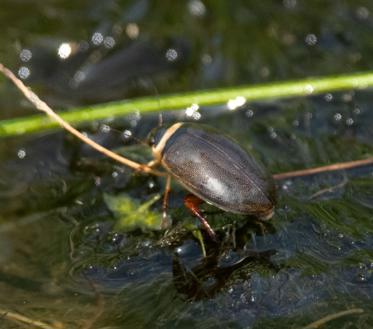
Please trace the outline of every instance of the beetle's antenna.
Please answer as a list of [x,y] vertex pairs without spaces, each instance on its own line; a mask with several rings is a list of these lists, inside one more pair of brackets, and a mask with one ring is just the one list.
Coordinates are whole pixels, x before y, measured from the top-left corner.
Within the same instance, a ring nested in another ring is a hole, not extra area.
[[275,174],[271,176],[276,180],[280,180],[292,178],[296,177],[307,176],[325,172],[329,172],[343,170],[351,169],[356,167],[368,165],[373,165],[373,156],[365,159],[346,162],[337,163],[333,164],[300,170],[299,170]]
[[57,122],[66,130],[99,152],[133,169],[141,172],[153,174],[159,176],[164,176],[165,174],[159,171],[153,169],[146,165],[138,163],[123,157],[109,150],[85,136],[63,119],[55,112],[30,89],[8,69],[4,65],[0,63],[0,70],[6,77],[12,81],[15,85],[32,104],[39,110],[45,113],[50,117]]

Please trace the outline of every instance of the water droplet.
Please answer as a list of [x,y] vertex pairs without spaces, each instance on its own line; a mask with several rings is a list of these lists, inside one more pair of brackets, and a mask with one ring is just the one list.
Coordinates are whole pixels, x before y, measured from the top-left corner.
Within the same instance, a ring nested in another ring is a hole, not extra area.
[[30,76],[31,72],[29,68],[25,66],[23,66],[19,68],[18,72],[18,76],[23,80],[27,79]]
[[361,282],[366,282],[368,280],[366,274],[360,273],[357,275],[357,280]]
[[368,18],[370,14],[369,9],[363,6],[361,6],[357,8],[356,13],[357,17],[360,19],[364,20]]
[[111,131],[111,127],[109,125],[103,124],[100,126],[100,131],[103,133],[109,133]]
[[339,120],[340,122],[342,118],[342,114],[340,113],[335,113],[334,116],[334,120],[338,122]]
[[124,140],[127,140],[131,138],[132,136],[132,132],[129,130],[127,129],[123,131],[122,136]]
[[178,53],[175,49],[171,48],[167,50],[165,55],[167,60],[171,62],[175,61],[178,57]]
[[270,137],[270,138],[275,139],[277,138],[277,134],[274,128],[273,127],[269,127],[268,129]]
[[234,110],[238,108],[239,107],[243,106],[246,102],[246,98],[242,96],[237,96],[236,98],[232,99],[231,99],[227,102],[227,106],[229,110]]
[[24,159],[26,157],[26,153],[25,149],[19,149],[17,153],[18,158],[20,159]]
[[327,93],[324,97],[324,98],[327,102],[331,102],[333,99],[333,95],[331,93]]
[[102,44],[102,43],[104,39],[103,35],[99,32],[95,32],[92,36],[91,38],[91,42],[95,45],[97,46],[101,44]]
[[352,118],[348,118],[347,120],[346,118],[346,125],[348,126],[352,126],[354,124],[354,120]]
[[245,113],[248,118],[250,118],[254,116],[254,111],[250,109],[245,112],[247,113]]
[[28,49],[22,49],[19,55],[20,59],[24,62],[28,62],[32,57],[32,52]]
[[199,105],[197,104],[192,104],[192,105],[187,108],[186,107],[185,114],[188,117],[192,117],[196,111],[197,112],[199,109]]
[[105,37],[103,42],[105,47],[109,49],[114,47],[116,43],[115,39],[113,37],[109,36]]
[[58,56],[63,60],[68,58],[71,54],[72,52],[72,48],[70,44],[68,43],[62,43],[59,47],[57,51]]
[[316,45],[318,40],[316,35],[311,33],[312,34],[308,34],[305,38],[305,41],[307,45],[312,46]]
[[294,125],[292,126],[298,127],[300,124],[299,120],[295,119],[296,120],[293,120],[292,124]]
[[198,0],[190,0],[188,3],[188,9],[191,14],[191,15],[199,17],[204,16],[206,12],[206,8],[202,1]]
[[118,177],[119,173],[117,171],[113,171],[112,173],[112,177],[114,178]]
[[192,114],[194,115],[192,116],[194,120],[199,120],[201,117],[201,113],[200,112],[196,112]]

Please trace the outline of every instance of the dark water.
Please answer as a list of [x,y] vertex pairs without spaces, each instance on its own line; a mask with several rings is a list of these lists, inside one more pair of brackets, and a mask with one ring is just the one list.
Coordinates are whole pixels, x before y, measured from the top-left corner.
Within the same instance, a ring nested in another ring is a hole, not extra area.
[[[61,131],[0,140],[0,308],[66,328],[299,328],[326,315],[352,308],[362,308],[365,313],[343,317],[326,324],[325,328],[373,328],[373,252],[373,167],[278,182],[277,211],[269,225],[219,211],[211,207],[203,207],[221,242],[216,245],[205,239],[205,248],[208,257],[204,257],[193,217],[182,207],[184,191],[175,185],[171,194],[170,209],[173,225],[167,232],[125,226],[131,221],[138,222],[160,217],[161,201],[155,201],[146,212],[138,211],[146,202],[161,195],[164,183],[161,179],[135,175],[131,171],[105,159]],[[122,1],[2,0],[0,4],[0,58],[57,109],[138,96],[159,94],[367,70],[373,68],[373,48],[372,44],[373,8],[371,1],[172,1]],[[254,153],[273,173],[371,156],[373,152],[373,94],[369,91],[349,91],[314,97],[248,104],[234,111],[227,110],[225,106],[201,110],[190,118],[184,111],[165,115],[165,121],[191,120],[210,124],[233,136]],[[129,134],[141,140],[157,124],[158,116],[134,116],[84,127],[91,137],[107,146],[122,151],[143,163],[150,155]],[[0,80],[0,119],[32,114],[34,110],[11,85]],[[121,219],[108,208],[113,197],[120,197]],[[18,328],[17,324],[0,316],[0,328]]]

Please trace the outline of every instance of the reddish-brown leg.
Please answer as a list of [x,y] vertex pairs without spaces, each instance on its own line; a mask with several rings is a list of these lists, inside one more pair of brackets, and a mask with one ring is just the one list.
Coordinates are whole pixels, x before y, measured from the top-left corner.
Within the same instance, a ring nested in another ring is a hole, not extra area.
[[187,208],[191,210],[194,215],[200,220],[202,226],[207,232],[211,238],[215,241],[217,240],[216,235],[214,231],[201,213],[199,209],[199,206],[203,201],[199,198],[191,194],[188,194],[184,199],[184,203]]
[[165,191],[164,194],[162,207],[163,211],[162,216],[162,221],[161,226],[162,228],[166,228],[170,225],[167,214],[168,204],[169,195],[171,187],[171,177],[172,176],[168,175],[166,181]]

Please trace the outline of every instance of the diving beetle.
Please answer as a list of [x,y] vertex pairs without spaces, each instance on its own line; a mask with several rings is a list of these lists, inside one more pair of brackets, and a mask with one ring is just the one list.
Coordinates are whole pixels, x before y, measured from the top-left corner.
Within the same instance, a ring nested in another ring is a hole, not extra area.
[[[246,151],[233,139],[208,126],[194,123],[182,123],[178,122],[168,127],[162,126],[153,129],[148,136],[148,143],[151,147],[154,158],[151,165],[160,165],[166,170],[168,175],[173,178],[193,194],[185,198],[184,203],[199,219],[211,237],[215,239],[215,234],[197,206],[204,201],[228,212],[246,215],[253,215],[263,220],[270,219],[273,215],[275,200],[275,184],[270,174]],[[167,198],[170,185],[170,182],[166,186],[165,198]]]

